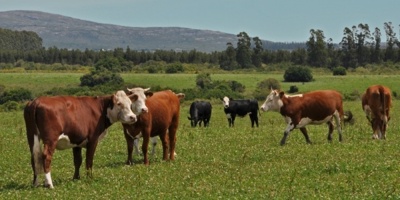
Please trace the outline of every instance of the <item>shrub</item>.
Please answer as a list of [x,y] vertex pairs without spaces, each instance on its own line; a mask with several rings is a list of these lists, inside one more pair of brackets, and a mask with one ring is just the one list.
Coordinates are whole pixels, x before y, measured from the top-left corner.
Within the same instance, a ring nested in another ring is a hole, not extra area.
[[173,64],[169,64],[166,68],[165,72],[170,74],[173,73],[184,72],[184,69],[181,63],[175,63]]
[[309,82],[313,80],[313,77],[310,69],[306,67],[292,66],[287,69],[284,74],[284,80],[287,82]]
[[29,90],[22,88],[18,88],[20,89],[9,90],[11,91],[5,91],[0,97],[0,104],[3,104],[9,101],[13,101],[20,102],[32,99],[32,94]]
[[19,103],[15,101],[9,101],[5,103],[1,106],[1,110],[6,112],[17,111],[21,109]]
[[270,93],[271,88],[280,90],[281,88],[279,81],[276,81],[278,80],[272,78],[268,78],[268,79],[262,81],[257,84],[257,87],[253,94],[254,98],[258,100],[265,100],[266,96]]
[[336,76],[342,76],[346,75],[346,69],[343,67],[337,67],[333,69],[333,75]]
[[288,92],[291,93],[295,93],[299,91],[298,87],[295,85],[291,86],[290,87],[290,88]]
[[111,71],[105,70],[103,71],[93,71],[89,74],[86,74],[81,77],[80,80],[81,81],[80,86],[85,86],[94,87],[94,86],[107,84],[112,85],[122,85],[124,82],[122,78],[119,74],[110,72]]

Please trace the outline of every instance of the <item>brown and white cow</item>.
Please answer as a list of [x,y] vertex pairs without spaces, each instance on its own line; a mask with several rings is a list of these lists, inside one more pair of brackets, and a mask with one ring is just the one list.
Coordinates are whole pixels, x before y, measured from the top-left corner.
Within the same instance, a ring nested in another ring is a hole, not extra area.
[[336,124],[339,135],[339,141],[342,141],[342,137],[341,120],[343,120],[343,113],[342,98],[341,94],[336,91],[328,90],[321,90],[298,95],[289,96],[285,95],[283,91],[272,90],[261,107],[261,110],[266,111],[272,111],[279,112],[285,119],[287,126],[280,144],[284,145],[289,134],[292,130],[296,128],[300,129],[304,136],[307,143],[311,143],[305,126],[309,124],[318,124],[327,123],[329,127],[328,140],[332,141],[332,133],[334,128],[333,119],[335,119]]
[[[184,94],[176,94],[169,90],[157,92],[153,93],[149,92],[149,88],[145,89],[141,88],[131,88],[133,89],[128,89],[131,94],[144,98],[148,97],[145,102],[148,110],[144,112],[139,109],[141,102],[133,100],[132,105],[132,109],[138,117],[138,121],[133,124],[123,124],[125,139],[126,137],[128,155],[127,164],[132,164],[132,154],[134,143],[138,138],[143,137],[142,150],[144,160],[144,164],[149,165],[148,154],[148,147],[150,138],[157,136],[161,139],[163,148],[163,159],[168,161],[168,154],[170,160],[174,160],[176,139],[176,133],[179,124],[180,104],[180,98],[184,98]],[[153,150],[154,148],[154,141],[153,143]]]
[[380,85],[374,85],[367,88],[366,92],[362,95],[362,108],[365,112],[366,116],[372,127],[373,131],[373,139],[386,139],[386,131],[388,122],[390,119],[390,110],[392,102],[391,91],[390,89],[384,86]]
[[[70,96],[38,97],[32,101],[28,102],[24,110],[24,116],[28,142],[31,154],[31,163],[34,174],[33,179],[33,186],[39,186],[37,175],[45,172],[45,186],[53,189],[53,183],[51,177],[51,162],[55,149],[62,150],[69,148],[73,148],[73,152],[75,171],[73,179],[80,179],[79,169],[82,163],[81,149],[86,147],[86,165],[87,175],[92,177],[92,168],[94,155],[98,142],[106,133],[106,129],[114,123],[120,121],[127,124],[135,123],[138,117],[131,111],[131,101],[124,91],[121,90],[110,96],[94,97],[76,97]],[[131,98],[137,99],[136,96]]]

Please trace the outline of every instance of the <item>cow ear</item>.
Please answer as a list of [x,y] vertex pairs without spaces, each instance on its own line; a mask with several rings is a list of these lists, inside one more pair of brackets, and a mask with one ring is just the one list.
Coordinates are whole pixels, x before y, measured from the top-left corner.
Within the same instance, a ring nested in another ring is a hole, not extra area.
[[148,98],[150,97],[153,96],[153,92],[149,91],[145,91],[145,93],[144,93],[147,99]]
[[282,91],[280,93],[279,91],[279,96],[281,99],[284,95],[284,92]]

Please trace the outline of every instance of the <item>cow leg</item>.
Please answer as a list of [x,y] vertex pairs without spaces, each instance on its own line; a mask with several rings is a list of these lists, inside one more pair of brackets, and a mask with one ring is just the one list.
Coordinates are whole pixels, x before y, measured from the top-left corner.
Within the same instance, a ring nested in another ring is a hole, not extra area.
[[76,147],[74,148],[73,149],[73,155],[75,170],[73,178],[75,180],[80,179],[80,172],[79,172],[81,164],[82,164],[82,153],[81,155],[82,148],[80,147]]
[[287,137],[288,137],[290,133],[294,128],[295,126],[294,127],[293,123],[289,123],[284,132],[284,135],[282,139],[281,140],[280,144],[281,146],[285,145]]
[[45,181],[44,186],[52,189],[54,188],[51,176],[51,166],[52,156],[55,150],[55,146],[56,142],[52,142],[53,145],[45,144],[44,143],[43,154],[43,162],[45,177]]
[[[342,124],[341,119],[342,119],[339,114],[335,114],[334,117],[337,128],[337,129],[339,136],[339,142],[342,142],[342,126],[341,126]],[[327,123],[330,123],[332,126],[332,132],[330,129],[329,127],[330,135],[332,135],[333,129],[333,125],[331,121]],[[329,141],[329,137],[330,137],[332,141],[332,136],[329,136],[328,135],[328,139]]]
[[157,142],[158,138],[156,137],[152,137],[151,140],[152,144],[152,148],[151,155],[154,156],[155,154],[155,150],[158,140]]
[[[137,139],[138,140],[140,139],[135,138],[130,134],[128,129],[124,128],[124,135],[126,140],[127,146],[127,154],[128,154],[126,163],[127,165],[131,165],[134,164],[133,161],[133,156],[132,151],[133,153],[133,149],[135,146],[135,149],[138,153],[138,145],[140,144],[136,144],[139,142],[135,140]],[[131,133],[134,135],[137,133],[135,132],[136,133]],[[138,142],[136,143],[134,142]]]
[[300,130],[304,136],[306,141],[308,144],[312,144],[312,143],[309,138],[308,133],[305,127],[301,127],[303,128],[300,128]]
[[253,128],[255,123],[258,128],[258,118],[257,114],[253,114],[253,113],[249,115],[251,120],[251,121],[252,126]]
[[328,133],[328,137],[327,138],[330,143],[332,140],[332,135],[334,127],[331,121],[329,121],[328,123],[327,121],[328,127],[328,131],[329,129]]
[[234,127],[234,123],[236,116],[237,115],[232,115],[231,118],[231,127]]
[[168,138],[168,136],[166,132],[164,132],[160,134],[160,139],[162,143],[163,153],[163,160],[168,160],[168,147],[169,149],[168,145],[169,146],[167,138]]
[[143,159],[145,165],[149,165],[148,152],[148,148],[150,137],[150,133],[149,131],[146,131],[142,132],[143,136],[142,151],[143,155],[144,159],[143,157],[144,161]]
[[380,139],[386,139],[386,129],[387,125],[384,120],[381,120],[380,127],[379,126],[380,134]]
[[33,135],[28,135],[28,141],[31,154],[31,164],[33,172],[33,179],[32,183],[34,187],[35,187],[39,186],[38,177],[39,174],[43,173],[44,169],[43,162],[43,154],[42,150],[40,146],[40,143],[38,135],[35,135],[31,134]]
[[380,130],[379,125],[380,122],[378,121],[381,121],[376,118],[373,118],[372,121],[372,126],[373,132],[372,139],[379,139]]
[[172,124],[169,128],[168,130],[169,146],[169,158],[170,160],[174,160],[175,156],[175,152],[176,138],[176,133],[178,126],[178,122],[172,122]]
[[139,146],[140,138],[135,138],[133,141],[133,146],[135,151],[135,155],[138,155],[139,157],[140,153],[139,150]]
[[87,143],[86,158],[86,165],[87,175],[89,178],[93,178],[92,168],[93,164],[94,155],[98,142],[98,138],[94,138],[96,139],[93,139]]

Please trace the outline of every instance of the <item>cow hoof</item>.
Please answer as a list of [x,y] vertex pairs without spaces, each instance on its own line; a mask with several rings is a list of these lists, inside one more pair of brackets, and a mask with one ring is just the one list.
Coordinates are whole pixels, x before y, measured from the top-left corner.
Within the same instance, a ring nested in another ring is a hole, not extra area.
[[133,162],[128,160],[128,162],[127,160],[125,164],[128,165],[133,165],[134,163]]

